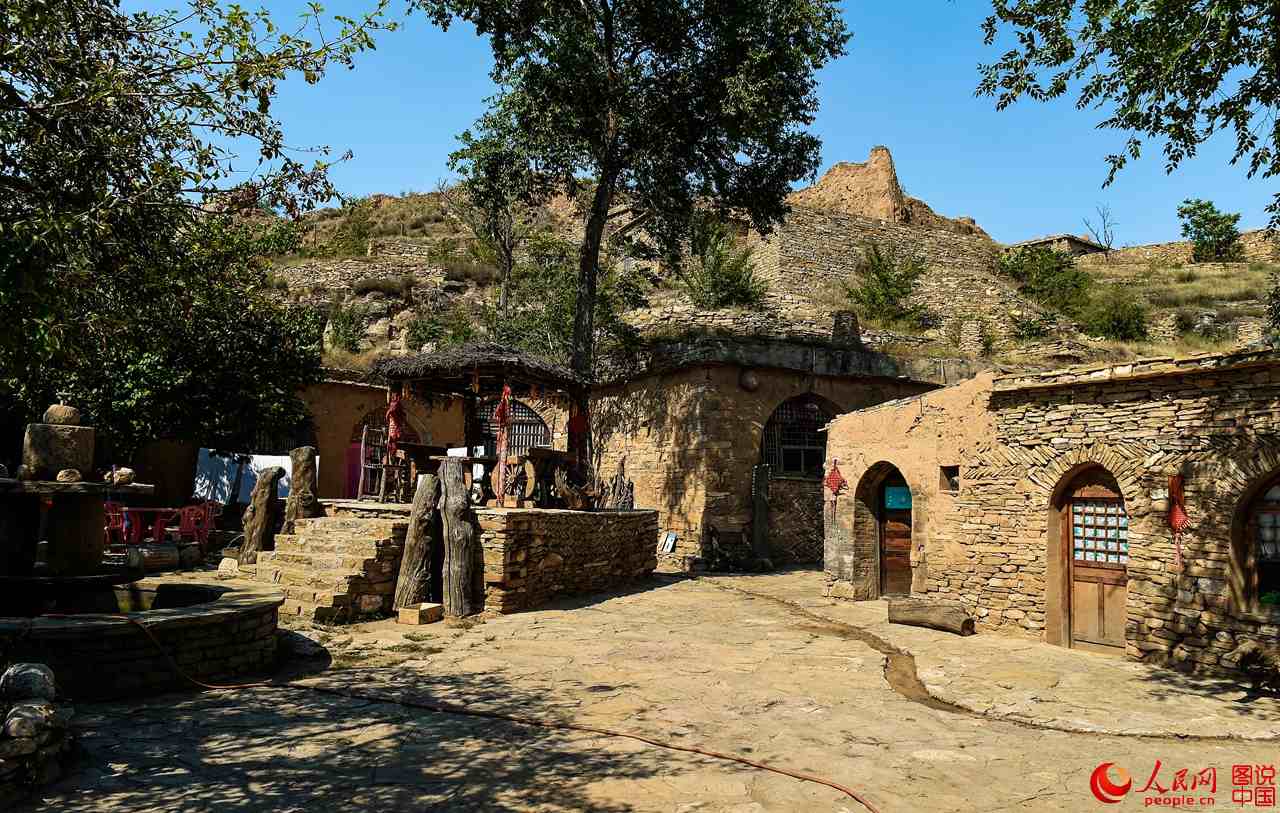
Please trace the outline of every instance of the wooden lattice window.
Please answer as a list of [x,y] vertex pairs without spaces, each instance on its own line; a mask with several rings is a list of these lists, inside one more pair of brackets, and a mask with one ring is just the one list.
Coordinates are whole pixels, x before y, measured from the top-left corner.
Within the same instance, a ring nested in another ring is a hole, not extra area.
[[1072,555],[1075,562],[1095,567],[1126,568],[1129,559],[1128,542],[1128,516],[1119,498],[1101,497],[1075,497],[1071,502]]
[[[511,415],[508,431],[507,454],[517,456],[526,454],[532,447],[549,447],[551,443],[551,432],[538,413],[521,401],[511,399]],[[497,428],[494,417],[498,401],[493,400],[480,404],[477,416],[480,424],[485,454],[491,456],[496,455],[497,439]]]
[[816,396],[804,395],[784,401],[774,412],[765,427],[762,439],[761,461],[770,466],[774,474],[822,478],[825,460],[826,433],[822,430],[834,416],[833,410]]
[[1280,605],[1280,482],[1275,482],[1263,490],[1253,503],[1250,510],[1250,518],[1247,529],[1247,583],[1254,600],[1265,605]]

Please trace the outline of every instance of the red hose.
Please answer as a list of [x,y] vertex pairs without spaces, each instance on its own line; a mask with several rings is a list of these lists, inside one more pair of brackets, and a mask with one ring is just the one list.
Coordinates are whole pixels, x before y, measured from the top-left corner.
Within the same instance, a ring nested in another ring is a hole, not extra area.
[[455,705],[385,698],[377,695],[366,695],[289,681],[284,683],[262,682],[222,685],[205,683],[189,675],[164,648],[148,627],[139,620],[123,614],[46,614],[41,617],[57,618],[121,620],[139,627],[167,660],[175,673],[192,684],[206,689],[223,690],[284,686],[355,699],[389,702],[399,705],[437,713],[498,720],[527,726],[558,730],[568,730],[633,740],[664,749],[696,754],[732,762],[799,780],[822,785],[840,792],[856,801],[872,813],[880,813],[879,808],[852,788],[819,776],[776,766],[730,754],[653,739],[640,734],[565,722],[552,721],[493,711],[477,710]]

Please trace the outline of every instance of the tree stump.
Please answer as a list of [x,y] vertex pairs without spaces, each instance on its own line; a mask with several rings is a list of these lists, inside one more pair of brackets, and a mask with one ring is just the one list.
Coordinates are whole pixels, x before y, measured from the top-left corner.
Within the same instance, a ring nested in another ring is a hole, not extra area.
[[438,531],[436,520],[439,482],[434,474],[424,474],[419,479],[414,495],[402,560],[396,586],[394,606],[398,609],[417,605],[426,601],[432,566],[432,553],[434,538]]
[[316,451],[315,447],[305,446],[294,449],[290,452],[290,458],[292,471],[289,496],[287,497],[283,533],[293,533],[295,520],[300,519],[324,516],[324,509],[317,496]]
[[471,517],[462,460],[452,458],[443,462],[440,468],[444,549],[443,605],[446,616],[459,617],[475,614],[483,610],[483,582],[482,561]]
[[893,623],[930,628],[954,633],[962,636],[974,634],[974,622],[962,606],[951,604],[945,604],[917,598],[889,598],[888,603],[888,622]]
[[260,473],[251,494],[250,503],[244,512],[243,519],[244,534],[238,561],[240,565],[255,564],[258,552],[274,548],[275,523],[277,514],[276,495],[279,481],[286,473],[282,467],[268,467]]

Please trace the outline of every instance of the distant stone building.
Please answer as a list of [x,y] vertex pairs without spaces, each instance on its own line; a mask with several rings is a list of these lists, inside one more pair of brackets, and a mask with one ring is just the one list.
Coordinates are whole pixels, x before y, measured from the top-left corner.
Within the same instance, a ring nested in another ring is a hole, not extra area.
[[1108,251],[1106,247],[1086,237],[1064,233],[1044,236],[1022,241],[1008,246],[1008,250],[1014,250],[1028,248],[1046,248],[1051,250],[1068,254],[1075,257],[1091,254],[1104,253]]
[[920,593],[963,604],[983,627],[1037,636],[1050,643],[1211,670],[1235,668],[1244,645],[1273,643],[1280,620],[1280,352],[1269,348],[1025,375],[981,376],[949,388],[843,415],[828,426],[827,470],[838,469],[847,488],[824,491],[826,588],[831,596],[865,600],[896,592]]

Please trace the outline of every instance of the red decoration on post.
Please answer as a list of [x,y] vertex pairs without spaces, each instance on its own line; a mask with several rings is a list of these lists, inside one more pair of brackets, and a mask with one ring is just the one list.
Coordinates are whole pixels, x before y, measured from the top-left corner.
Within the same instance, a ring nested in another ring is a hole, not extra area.
[[386,446],[388,462],[394,457],[398,443],[403,433],[404,411],[400,395],[394,392],[390,396],[388,407],[385,414],[388,429]]
[[833,459],[831,468],[824,480],[824,485],[831,493],[833,498],[838,497],[847,486],[847,482],[841,473],[838,467],[838,460]]
[[1190,524],[1190,518],[1185,508],[1184,482],[1182,474],[1170,476],[1169,483],[1169,501],[1168,522],[1173,532],[1175,545],[1175,571],[1181,573],[1183,566],[1183,561],[1181,541],[1181,534]]
[[510,386],[504,383],[500,399],[495,409],[493,418],[496,429],[497,480],[496,485],[496,497],[500,507],[503,503],[506,486],[506,461],[508,442],[508,435],[511,413],[511,391]]

